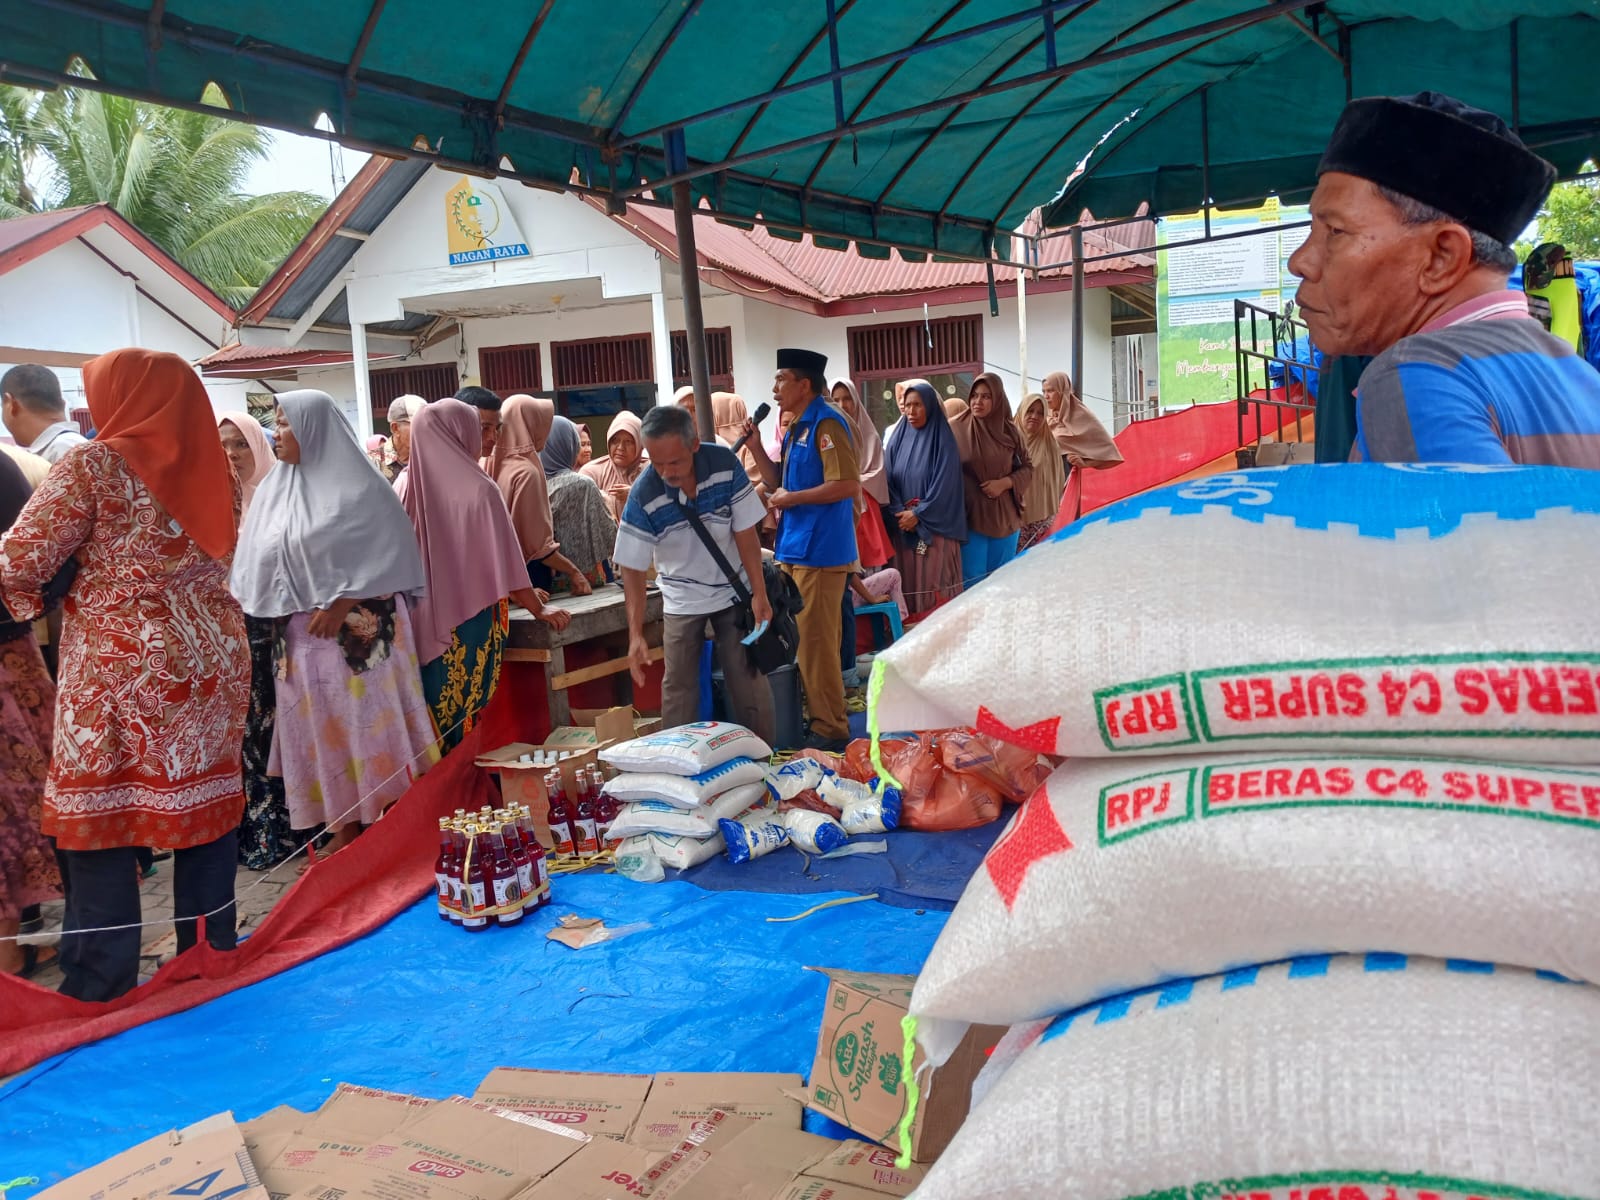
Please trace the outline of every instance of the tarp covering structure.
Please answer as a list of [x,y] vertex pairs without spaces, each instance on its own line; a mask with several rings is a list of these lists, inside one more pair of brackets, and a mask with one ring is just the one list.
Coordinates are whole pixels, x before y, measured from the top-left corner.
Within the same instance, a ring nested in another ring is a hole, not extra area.
[[[468,18],[422,0],[274,0],[12,0],[0,9],[1,78],[57,85],[76,54],[106,89],[189,106],[215,81],[239,114],[270,125],[310,132],[323,112],[346,143],[406,155],[420,146],[443,161],[552,186],[579,186],[615,201],[654,193],[686,178],[717,213],[864,243],[865,253],[887,254],[887,245],[979,258],[1053,193],[1109,129],[1134,110],[1142,112],[1098,157],[1198,88],[1224,84],[1253,65],[1278,70],[1271,103],[1217,102],[1211,147],[1245,161],[1301,162],[1328,132],[1327,105],[1343,98],[1342,71],[1321,46],[1340,29],[1403,17],[1434,38],[1395,43],[1355,33],[1362,88],[1433,86],[1481,100],[1485,61],[1507,58],[1509,27],[1518,17],[1524,59],[1517,89],[1525,125],[1594,118],[1594,93],[1580,64],[1594,60],[1593,0],[1000,0],[811,0],[809,4],[751,5],[745,0],[609,0],[599,20],[590,0],[478,5]],[[1194,162],[1201,138],[1180,116],[1172,161]],[[1328,58],[1310,104],[1296,65]],[[1211,191],[1221,197],[1250,187],[1218,177]],[[1104,217],[1127,205],[1093,202]]]
[[[0,1183],[31,1175],[46,1185],[159,1133],[226,1109],[247,1120],[281,1103],[313,1109],[342,1081],[440,1098],[470,1091],[496,1065],[637,1073],[734,1070],[809,1073],[827,982],[802,964],[902,973],[918,971],[946,917],[865,901],[782,922],[829,898],[708,892],[684,883],[634,884],[615,876],[559,876],[552,903],[518,927],[473,935],[439,921],[430,897],[362,939],[268,980],[58,1057],[0,1087]],[[617,927],[643,921],[650,929],[576,952],[546,939],[558,916],[572,911]],[[813,1114],[807,1127],[844,1135]],[[7,1200],[27,1200],[38,1188],[17,1187]]]
[[1138,114],[1114,131],[1046,212],[1046,224],[1070,225],[1086,207],[1105,220],[1133,215],[1145,203],[1156,216],[1200,210],[1209,196],[1219,207],[1253,204],[1274,193],[1288,202],[1304,202],[1315,185],[1315,166],[1339,113],[1349,97],[1441,91],[1498,114],[1518,128],[1523,139],[1570,176],[1600,149],[1600,94],[1579,64],[1600,61],[1600,6],[1589,0],[1551,0],[1545,3],[1499,3],[1494,0],[1426,0],[1405,6],[1335,0],[1306,12],[1300,33],[1255,57],[1242,56],[1219,76],[1175,64],[1129,97],[1114,120],[1138,106]]

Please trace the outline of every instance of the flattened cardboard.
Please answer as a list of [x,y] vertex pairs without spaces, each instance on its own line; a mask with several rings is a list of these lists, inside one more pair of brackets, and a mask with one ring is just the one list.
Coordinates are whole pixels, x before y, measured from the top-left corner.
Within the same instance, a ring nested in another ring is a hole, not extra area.
[[[830,979],[816,1054],[803,1102],[874,1142],[898,1149],[898,1125],[908,1102],[901,1022],[908,1008],[914,976],[886,975],[810,967]],[[935,1160],[964,1121],[970,1105],[971,1086],[989,1051],[1005,1033],[1005,1028],[974,1026],[948,1061],[924,1080],[917,1112],[911,1131],[911,1160],[924,1163]],[[919,1049],[910,1069],[919,1069],[924,1059]]]
[[645,1174],[645,1190],[655,1200],[770,1200],[797,1178],[798,1173],[827,1153],[834,1142],[770,1120],[759,1120],[715,1110],[699,1121],[688,1137]]
[[279,1106],[252,1120],[239,1125],[246,1149],[258,1169],[275,1159],[306,1123],[313,1119],[312,1115],[288,1106]]
[[927,1171],[914,1163],[904,1170],[895,1166],[896,1152],[881,1145],[850,1139],[835,1144],[832,1150],[819,1161],[807,1167],[804,1173],[805,1177],[841,1185],[868,1193],[906,1198],[922,1181]]
[[359,1159],[343,1162],[329,1176],[296,1194],[296,1200],[510,1200],[572,1156],[588,1140],[586,1136],[516,1113],[502,1112],[459,1096],[437,1103],[405,1129],[373,1142]]
[[330,1179],[344,1163],[358,1161],[368,1148],[364,1140],[341,1139],[337,1136],[308,1131],[296,1133],[267,1139],[263,1148],[264,1153],[275,1151],[271,1156],[256,1160],[260,1179],[272,1200],[281,1200]]
[[884,1194],[867,1189],[808,1176],[800,1176],[774,1195],[772,1200],[883,1200]]
[[492,1070],[477,1087],[474,1100],[523,1113],[594,1136],[624,1138],[631,1131],[650,1091],[652,1076],[569,1072],[502,1067]]
[[801,1081],[798,1075],[747,1073],[664,1073],[656,1076],[629,1140],[640,1146],[664,1151],[673,1149],[687,1138],[698,1123],[717,1111],[763,1121],[772,1121],[792,1130],[800,1127],[801,1103],[785,1092],[799,1089]]
[[267,1200],[269,1194],[262,1185],[231,1113],[222,1113],[179,1130],[163,1133],[39,1193],[34,1200],[153,1200],[174,1195],[191,1195],[201,1197],[228,1196],[230,1200]]
[[516,1200],[630,1200],[646,1195],[642,1180],[645,1174],[661,1157],[659,1152],[641,1148],[613,1138],[601,1137],[586,1145],[543,1180],[518,1196]]
[[339,1136],[348,1141],[370,1142],[377,1137],[405,1127],[418,1119],[433,1105],[433,1101],[412,1095],[342,1083],[308,1120],[301,1123],[300,1130]]

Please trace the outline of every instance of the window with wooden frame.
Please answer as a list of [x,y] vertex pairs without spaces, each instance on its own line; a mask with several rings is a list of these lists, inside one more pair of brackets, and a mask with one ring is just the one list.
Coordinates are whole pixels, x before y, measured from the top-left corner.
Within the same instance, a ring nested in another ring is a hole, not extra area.
[[982,316],[972,315],[940,318],[925,322],[917,321],[852,327],[847,330],[851,376],[856,379],[887,375],[920,376],[966,372],[977,373],[983,369]]
[[[731,326],[705,329],[708,373],[713,390],[734,391]],[[671,332],[671,353],[675,387],[687,386],[692,382],[688,353],[688,336],[685,330]]]
[[558,391],[654,382],[653,352],[650,333],[550,343],[553,383]]
[[536,393],[542,390],[542,362],[538,343],[480,348],[478,353],[480,385],[502,397],[520,393]]
[[429,401],[453,396],[460,386],[458,369],[454,363],[439,364],[416,364],[370,371],[370,388],[374,420],[387,426],[387,414],[390,404],[402,395],[418,395]]

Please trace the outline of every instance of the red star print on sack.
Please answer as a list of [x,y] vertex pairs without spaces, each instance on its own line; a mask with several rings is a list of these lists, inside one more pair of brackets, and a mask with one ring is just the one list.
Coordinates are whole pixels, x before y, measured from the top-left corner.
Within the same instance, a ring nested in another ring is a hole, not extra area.
[[1072,843],[1056,818],[1045,787],[1041,786],[1023,805],[1010,826],[997,841],[983,862],[1009,913],[1031,865],[1046,857],[1072,849]]
[[1055,717],[1015,729],[1002,722],[984,706],[979,706],[975,726],[977,732],[998,738],[1011,744],[1043,754],[1055,754],[1059,727],[1061,718]]

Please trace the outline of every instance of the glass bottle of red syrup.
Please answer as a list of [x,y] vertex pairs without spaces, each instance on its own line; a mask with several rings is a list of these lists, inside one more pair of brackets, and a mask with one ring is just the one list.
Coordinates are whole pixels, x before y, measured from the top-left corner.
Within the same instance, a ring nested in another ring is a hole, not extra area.
[[587,771],[581,768],[577,772],[577,801],[574,837],[578,854],[592,854],[598,852],[600,845],[597,831],[596,794]]
[[524,896],[520,886],[517,867],[508,847],[505,825],[495,824],[490,827],[489,841],[492,851],[491,881],[494,917],[497,924],[504,927],[518,924],[524,916]]
[[497,811],[497,817],[500,821],[508,852],[517,873],[518,883],[524,903],[524,909],[537,905],[537,875],[517,812],[513,808]]
[[438,819],[439,849],[435,863],[436,896],[439,918],[449,924],[456,919],[452,914],[454,903],[450,866],[453,853],[454,842],[448,818],[442,817]]
[[463,859],[462,880],[462,927],[471,932],[482,932],[490,926],[489,899],[491,895],[493,853],[486,835],[477,824],[469,824],[466,829],[466,846]]
[[524,804],[518,809],[517,817],[522,841],[529,854],[533,871],[533,881],[535,902],[538,907],[551,903],[549,864],[544,850],[538,841],[534,832],[531,810]]
[[548,822],[556,852],[566,856],[575,853],[575,839],[574,835],[575,813],[564,792],[561,772],[557,768],[546,775],[546,786],[549,799]]
[[614,849],[620,844],[621,838],[614,838],[609,835],[609,828],[620,813],[621,804],[616,798],[603,790],[605,782],[603,775],[598,767],[591,767],[590,771],[591,783],[596,795],[598,834],[603,848]]

